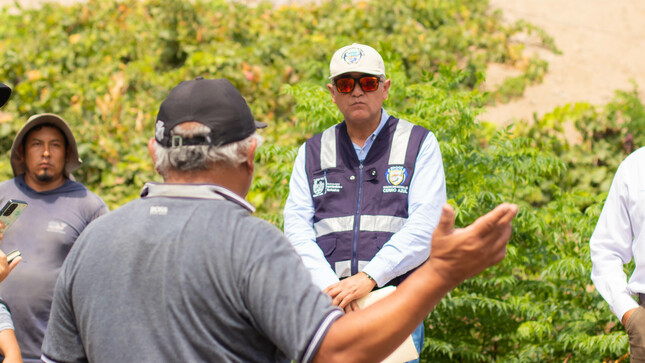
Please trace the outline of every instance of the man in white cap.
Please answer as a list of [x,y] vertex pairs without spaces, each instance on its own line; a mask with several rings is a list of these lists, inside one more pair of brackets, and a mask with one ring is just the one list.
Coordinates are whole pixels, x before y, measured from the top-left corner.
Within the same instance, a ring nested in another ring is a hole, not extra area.
[[29,204],[20,216],[4,234],[2,244],[4,251],[20,250],[24,259],[21,267],[14,270],[10,278],[0,284],[0,293],[11,310],[16,336],[21,349],[24,362],[39,362],[42,345],[52,303],[54,286],[64,260],[76,239],[91,221],[108,212],[108,208],[101,199],[71,177],[71,173],[81,165],[74,136],[66,121],[54,114],[40,114],[31,117],[14,138],[10,157],[14,178],[0,183],[0,206],[10,199],[23,200]]
[[58,279],[42,357],[45,362],[290,362],[379,362],[399,346],[443,296],[462,281],[503,259],[517,207],[509,204],[499,206],[467,228],[453,230],[454,212],[446,205],[433,238],[433,256],[389,296],[361,311],[344,315],[312,281],[293,248],[276,227],[251,215],[254,209],[245,199],[253,178],[255,151],[261,139],[255,130],[266,125],[257,122],[239,91],[227,79],[204,79],[200,78],[177,85],[161,105],[148,147],[156,169],[164,178],[164,183],[146,183],[140,197],[91,224],[81,235],[66,259]]
[[[344,121],[313,137],[300,147],[294,166],[290,184],[290,191],[284,211],[285,233],[301,257],[316,284],[333,298],[333,303],[348,311],[357,309],[355,302],[375,288],[399,284],[412,271],[426,260],[429,255],[432,233],[438,222],[442,206],[446,201],[444,173],[439,145],[433,133],[424,128],[389,115],[383,107],[391,85],[391,79],[386,79],[383,59],[377,51],[369,46],[355,43],[341,48],[333,55],[330,65],[330,82],[327,86],[335,103],[344,117]],[[424,330],[422,323],[412,335],[418,351],[422,349]]]

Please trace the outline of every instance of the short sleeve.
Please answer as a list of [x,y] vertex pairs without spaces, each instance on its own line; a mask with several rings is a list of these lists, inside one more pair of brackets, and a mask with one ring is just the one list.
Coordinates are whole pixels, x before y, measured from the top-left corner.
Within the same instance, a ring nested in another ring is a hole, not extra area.
[[278,229],[262,221],[258,221],[247,239],[251,241],[241,258],[246,260],[240,274],[244,299],[256,326],[283,352],[291,359],[299,361],[308,361],[312,358],[329,327],[342,313],[340,309],[332,305],[329,297],[313,284],[309,273],[288,241]]

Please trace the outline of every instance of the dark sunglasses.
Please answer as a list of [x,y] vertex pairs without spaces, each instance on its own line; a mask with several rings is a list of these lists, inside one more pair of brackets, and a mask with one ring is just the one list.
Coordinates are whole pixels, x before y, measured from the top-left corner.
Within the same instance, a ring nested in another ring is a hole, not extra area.
[[361,88],[364,92],[371,92],[377,90],[379,86],[380,78],[376,76],[364,76],[357,78],[347,76],[336,79],[335,82],[336,88],[338,92],[343,93],[349,93],[353,91],[358,80],[358,82]]

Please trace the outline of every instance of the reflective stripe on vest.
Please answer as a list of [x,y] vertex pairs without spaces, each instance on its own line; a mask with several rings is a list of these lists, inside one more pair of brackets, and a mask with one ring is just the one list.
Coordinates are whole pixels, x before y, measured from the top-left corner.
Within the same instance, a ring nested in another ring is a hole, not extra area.
[[[414,125],[406,120],[399,120],[394,133],[388,161],[388,165],[402,165],[404,164],[411,132]],[[395,233],[401,229],[407,218],[396,217],[384,215],[362,215],[359,227],[360,231],[386,232]],[[323,132],[321,138],[321,149],[320,156],[321,170],[335,168],[337,164],[337,151],[336,126],[332,126]],[[322,219],[314,224],[316,238],[330,233],[348,231],[352,230],[354,221],[354,216],[339,217]]]
[[335,168],[337,164],[336,143],[336,126],[332,126],[323,132],[321,138],[321,151],[320,156],[321,170],[327,170],[325,169]]
[[390,165],[402,165],[404,164],[409,141],[411,132],[412,132],[413,124],[404,120],[399,120],[393,136],[391,147],[390,155],[388,163]]
[[[334,271],[336,275],[339,279],[351,276],[351,260],[346,260],[342,261],[339,261],[334,264]],[[361,272],[370,261],[366,261],[358,260],[358,268]]]
[[354,216],[345,216],[343,217],[338,217],[322,219],[314,224],[314,228],[316,237],[319,237],[331,233],[337,232],[348,231],[352,230],[354,222]]
[[[400,217],[383,215],[361,215],[359,229],[360,231],[383,232],[395,233],[399,231],[408,219]],[[351,231],[354,223],[354,216],[346,216],[342,217],[326,218],[314,223],[314,227],[316,238],[332,233],[337,232]]]
[[[399,120],[394,133],[388,161],[388,165],[402,165],[404,164],[409,141],[411,132],[414,125],[406,120]],[[337,164],[337,157],[336,150],[337,146],[336,135],[336,126],[332,126],[323,132],[321,138],[321,147],[320,158],[321,170],[335,168]]]

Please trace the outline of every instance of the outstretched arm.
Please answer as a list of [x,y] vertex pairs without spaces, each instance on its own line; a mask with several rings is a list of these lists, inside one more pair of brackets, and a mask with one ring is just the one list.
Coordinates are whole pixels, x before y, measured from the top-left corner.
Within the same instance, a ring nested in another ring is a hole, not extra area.
[[485,269],[500,262],[505,256],[507,243],[511,235],[511,222],[518,210],[517,206],[510,204],[502,204],[464,229],[454,229],[454,210],[449,205],[444,205],[439,223],[433,235],[430,259],[402,283],[395,292],[366,309],[339,318],[330,328],[315,356],[314,362],[369,362],[382,360],[403,342],[403,341],[446,294],[466,279],[475,276]]

